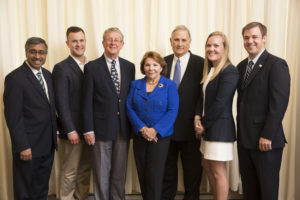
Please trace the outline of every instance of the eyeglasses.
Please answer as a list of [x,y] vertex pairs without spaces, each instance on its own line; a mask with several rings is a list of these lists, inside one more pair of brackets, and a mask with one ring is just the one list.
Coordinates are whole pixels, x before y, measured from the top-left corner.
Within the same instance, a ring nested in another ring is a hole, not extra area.
[[41,50],[38,51],[31,49],[27,51],[29,52],[28,53],[32,55],[36,55],[37,54],[42,55],[46,55],[47,53],[47,51]]
[[122,40],[118,39],[109,38],[104,40],[111,43],[113,42],[118,43],[122,42]]

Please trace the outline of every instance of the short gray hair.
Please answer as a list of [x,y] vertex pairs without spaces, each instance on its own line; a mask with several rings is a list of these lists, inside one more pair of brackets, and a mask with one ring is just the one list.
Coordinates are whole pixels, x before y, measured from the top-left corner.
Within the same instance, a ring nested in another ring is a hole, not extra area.
[[103,42],[105,40],[106,34],[113,32],[119,32],[119,33],[121,36],[121,41],[123,41],[124,37],[124,36],[120,30],[119,28],[115,27],[111,27],[107,29],[106,29],[103,34]]
[[189,29],[184,25],[178,25],[178,27],[177,25],[173,31],[172,30],[171,37],[173,37],[174,32],[179,31],[177,30],[182,30],[187,31],[190,39],[191,39],[191,35]]
[[25,44],[25,50],[26,52],[29,48],[29,46],[35,44],[33,45],[40,44],[44,44],[45,46],[45,50],[47,53],[48,47],[45,41],[45,40],[39,37],[32,37],[28,39]]

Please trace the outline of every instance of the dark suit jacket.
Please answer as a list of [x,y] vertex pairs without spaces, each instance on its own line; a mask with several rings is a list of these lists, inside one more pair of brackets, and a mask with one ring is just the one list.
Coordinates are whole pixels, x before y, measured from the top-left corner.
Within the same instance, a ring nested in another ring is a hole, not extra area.
[[242,84],[247,66],[248,58],[239,63],[237,67],[240,75],[240,82],[238,88],[238,96],[237,109],[238,113],[237,118],[237,129],[238,145],[251,149],[258,149],[259,139],[261,137],[272,140],[272,148],[283,148],[286,142],[283,130],[282,121],[289,101],[290,83],[290,77],[287,63],[282,59],[270,54],[265,50],[261,55],[255,65],[250,75],[248,83],[243,89]]
[[139,130],[145,126],[149,127],[149,128],[153,127],[158,133],[157,138],[170,136],[173,132],[173,125],[176,119],[178,110],[179,103],[179,99],[177,90],[177,86],[175,82],[168,79],[162,76],[154,90],[148,95],[146,89],[146,78],[136,80],[132,82],[130,92],[127,99],[127,114],[129,118],[132,125],[134,131],[137,135],[141,136]]
[[104,140],[104,141],[117,139],[116,138],[119,131],[124,137],[129,140],[131,128],[126,113],[126,99],[130,89],[130,82],[135,79],[135,68],[133,63],[119,57],[121,76],[121,85],[120,96],[118,96],[109,71],[103,54],[101,57],[86,64],[84,71],[84,81],[83,104],[83,132],[94,131],[96,140]]
[[205,113],[202,117],[203,105],[203,94],[199,99],[196,111],[196,114],[201,116],[201,122],[206,130],[203,136],[204,140],[209,141],[221,141],[228,142],[235,141],[236,138],[235,133],[235,126],[233,117],[232,112],[232,106],[233,98],[239,79],[239,74],[237,69],[233,65],[229,65],[222,71],[211,81],[207,85],[205,93]]
[[[178,89],[179,97],[179,109],[178,113],[177,118],[174,125],[174,133],[172,136],[172,140],[181,141],[187,141],[195,139],[194,124],[193,124],[195,113],[196,104],[200,94],[201,90],[200,84],[202,77],[204,61],[202,57],[195,55],[190,52],[190,58],[185,72],[183,76],[180,84]],[[166,76],[168,78],[170,78],[170,75],[174,54],[165,57],[165,61],[167,62],[168,72]]]
[[4,101],[4,111],[7,124],[11,137],[13,154],[16,154],[28,148],[31,148],[33,157],[37,157],[49,154],[53,149],[57,147],[56,134],[57,129],[56,124],[56,118],[54,92],[51,73],[45,69],[42,68],[43,75],[47,83],[50,103],[38,80],[24,61],[23,65],[16,69],[6,76],[5,80]]
[[70,56],[54,66],[52,74],[54,84],[55,94],[56,107],[58,115],[59,122],[59,126],[58,126],[60,134],[59,136],[64,139],[67,139],[67,134],[73,131],[77,131],[83,139],[82,132],[82,107],[83,85],[83,73],[78,65],[73,58]]

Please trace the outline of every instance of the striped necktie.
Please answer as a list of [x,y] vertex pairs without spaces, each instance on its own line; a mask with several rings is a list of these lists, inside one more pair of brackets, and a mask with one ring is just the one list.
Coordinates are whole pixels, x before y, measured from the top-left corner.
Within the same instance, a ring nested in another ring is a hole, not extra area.
[[37,75],[38,80],[40,83],[44,92],[45,92],[46,96],[47,96],[44,82],[42,76],[41,72],[37,72],[36,77]]
[[247,66],[247,68],[243,83],[242,87],[244,88],[248,82],[250,75],[253,69],[253,65],[254,65],[253,61],[250,61]]

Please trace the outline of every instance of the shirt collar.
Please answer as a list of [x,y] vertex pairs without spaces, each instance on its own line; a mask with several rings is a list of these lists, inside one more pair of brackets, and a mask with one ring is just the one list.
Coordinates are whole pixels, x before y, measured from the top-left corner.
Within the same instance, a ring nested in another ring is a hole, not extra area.
[[[265,50],[264,48],[253,60],[252,58],[252,61],[254,65],[253,66],[255,65],[261,55]],[[248,57],[248,64],[251,60],[250,57]]]
[[85,62],[82,62],[70,54],[70,55],[79,66],[82,65],[88,64],[86,63],[88,62],[86,56],[84,56],[85,58]]
[[181,62],[189,58],[190,54],[189,50],[187,53],[180,57],[179,58],[174,54],[174,59],[175,57],[176,61],[179,59]]
[[39,72],[43,73],[42,72],[42,69],[41,71],[42,65],[40,69],[41,70],[38,70],[32,67],[31,66],[28,62],[27,59],[25,62],[27,65],[35,75]]
[[[106,62],[110,63],[111,64],[112,63],[112,59],[111,59],[104,54],[104,55]],[[116,62],[117,65],[119,58],[118,56],[116,59],[114,59]]]

